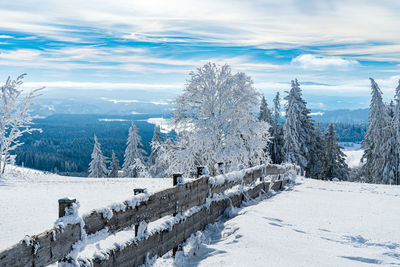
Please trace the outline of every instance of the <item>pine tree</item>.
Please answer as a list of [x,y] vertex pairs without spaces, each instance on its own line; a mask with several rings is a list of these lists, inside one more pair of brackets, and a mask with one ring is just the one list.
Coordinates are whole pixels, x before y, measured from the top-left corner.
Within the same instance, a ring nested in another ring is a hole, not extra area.
[[304,169],[308,166],[309,149],[310,121],[309,111],[306,106],[306,102],[302,99],[302,95],[299,83],[296,79],[292,81],[291,89],[285,99],[287,100],[286,111],[286,119],[283,128],[284,139],[285,141],[283,148],[284,162],[293,163],[298,165]]
[[268,122],[271,126],[272,124],[272,117],[271,112],[268,107],[268,105],[266,101],[265,96],[263,96],[261,101],[260,110],[259,117],[258,115],[258,120],[261,121]]
[[99,143],[97,138],[95,134],[94,139],[94,146],[93,151],[91,155],[92,160],[89,165],[89,177],[100,178],[106,177],[107,171],[106,163],[106,159],[103,155],[100,147],[100,143]]
[[[272,117],[270,109],[268,107],[267,100],[266,102],[265,96],[262,96],[260,108],[260,111],[258,117],[258,121],[262,122],[266,122],[270,125],[272,125]],[[271,152],[273,148],[273,143],[271,142],[269,142],[266,147],[264,151],[266,152],[264,153],[271,155]],[[268,133],[271,137],[273,128],[271,126],[268,130]]]
[[325,180],[332,180],[333,178],[337,178],[341,180],[347,180],[349,173],[349,168],[345,161],[346,155],[342,152],[343,147],[338,144],[339,139],[334,129],[333,124],[329,124],[329,125],[324,135],[323,145],[324,149],[324,153],[322,156],[322,163],[321,178]]
[[119,177],[118,176],[119,166],[119,161],[116,156],[114,151],[112,151],[111,163],[110,167],[110,171],[108,177],[115,178]]
[[399,185],[400,183],[400,145],[397,145],[399,144],[400,144],[400,79],[398,83],[398,85],[396,89],[395,96],[395,100],[394,119],[393,126],[394,128],[395,142],[397,146],[396,156],[395,154],[396,161],[395,165],[396,167],[395,184]]
[[281,101],[279,92],[277,92],[275,97],[273,101],[274,102],[274,106],[273,111],[274,117],[272,123],[272,140],[271,159],[274,164],[278,164],[282,163],[283,160],[282,149],[284,141],[283,138],[283,131],[282,127],[278,124],[281,114],[281,110],[280,101]]
[[127,145],[124,156],[124,161],[122,169],[124,177],[139,177],[139,174],[144,172],[143,156],[144,150],[138,147],[142,145],[141,138],[138,133],[138,130],[132,120],[128,136]]
[[382,93],[376,82],[370,77],[371,83],[371,96],[372,94],[368,125],[368,130],[362,143],[362,148],[364,149],[364,153],[362,159],[365,163],[363,166],[363,173],[367,182],[380,183],[384,182],[387,180],[382,176],[385,168],[385,151],[387,144],[388,131],[386,127],[388,126],[388,116],[387,109],[382,99]]
[[309,152],[308,153],[308,163],[305,169],[309,177],[317,179],[324,179],[321,172],[322,166],[322,160],[324,153],[323,137],[319,126],[314,128],[314,122],[309,119],[307,124],[309,125],[308,132],[308,140],[307,144]]
[[159,156],[161,152],[162,148],[162,142],[161,138],[160,127],[159,126],[155,126],[152,140],[150,144],[151,146],[151,153],[149,157],[147,162],[149,170],[150,173],[152,177],[156,177],[160,175],[162,170],[160,169],[160,165]]

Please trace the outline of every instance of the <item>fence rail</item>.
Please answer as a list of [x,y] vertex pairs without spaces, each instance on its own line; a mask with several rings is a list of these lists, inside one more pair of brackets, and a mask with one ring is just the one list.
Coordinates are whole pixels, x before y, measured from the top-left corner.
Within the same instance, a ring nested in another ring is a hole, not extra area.
[[[235,173],[230,173],[216,177],[210,177],[204,176],[186,183],[177,185],[155,193],[145,198],[139,195],[131,200],[126,201],[117,208],[108,210],[108,214],[103,210],[95,210],[83,217],[82,221],[69,224],[64,227],[56,226],[44,232],[24,240],[5,250],[0,253],[0,266],[45,266],[63,260],[73,249],[73,245],[82,240],[82,234],[90,235],[107,228],[109,233],[115,233],[133,225],[138,225],[144,221],[149,223],[168,215],[175,215],[197,206],[201,208],[180,222],[173,225],[172,229],[166,229],[155,233],[146,238],[139,239],[121,249],[110,250],[107,259],[90,259],[92,266],[136,266],[144,263],[147,256],[162,255],[175,248],[192,234],[204,228],[207,224],[215,222],[225,209],[231,205],[238,206],[246,196],[252,198],[270,189],[279,190],[287,183],[287,179],[280,179],[271,182],[263,181],[251,188],[240,193],[213,202],[212,196],[238,185],[249,185],[259,179],[261,180],[268,175],[276,175],[280,177],[289,171],[294,171],[298,174],[300,169],[291,165],[274,165],[270,164],[255,167]],[[212,202],[205,206],[207,199]],[[85,261],[80,264],[85,265]]]

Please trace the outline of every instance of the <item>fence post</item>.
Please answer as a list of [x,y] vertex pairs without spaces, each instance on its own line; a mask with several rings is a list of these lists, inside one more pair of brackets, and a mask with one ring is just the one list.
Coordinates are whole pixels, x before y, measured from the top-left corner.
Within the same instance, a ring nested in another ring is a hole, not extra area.
[[173,174],[173,186],[175,186],[182,183],[183,182],[182,175],[181,173],[175,173],[177,174]]
[[218,167],[218,174],[224,174],[225,172],[225,166],[223,162],[219,162],[217,163]]
[[63,217],[67,215],[66,212],[66,208],[68,208],[72,207],[75,202],[76,204],[76,199],[74,199],[66,197],[58,200],[59,206],[59,218]]
[[[144,193],[146,189],[140,188],[136,188],[132,191],[134,191],[134,195],[141,194],[139,193]],[[139,226],[139,224],[135,224],[135,236],[139,235],[138,234]]]
[[201,166],[198,166],[197,169],[197,178],[202,177],[200,176],[204,175],[204,173],[205,167]]
[[[179,184],[183,182],[182,175],[181,173],[175,173],[177,174],[173,174],[173,186],[177,186]],[[178,250],[178,246],[172,249],[172,256],[176,256],[175,255]],[[174,211],[173,216],[176,216],[177,214],[177,212],[175,212]]]

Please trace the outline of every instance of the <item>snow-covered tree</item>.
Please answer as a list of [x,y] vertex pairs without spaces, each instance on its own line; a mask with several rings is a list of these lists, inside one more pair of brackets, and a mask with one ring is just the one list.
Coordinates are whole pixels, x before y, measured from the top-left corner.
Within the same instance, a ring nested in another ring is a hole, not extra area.
[[160,165],[159,156],[162,151],[162,142],[161,138],[160,127],[156,125],[154,128],[154,131],[152,140],[150,144],[151,146],[151,153],[148,159],[147,163],[149,170],[150,173],[152,177],[156,177],[159,176],[162,172],[162,168]]
[[349,168],[345,161],[346,157],[342,150],[343,148],[338,143],[339,139],[334,129],[333,124],[329,124],[329,125],[324,135],[323,145],[324,153],[321,158],[322,158],[322,163],[321,178],[325,180],[332,180],[333,178],[337,178],[341,180],[347,180],[349,173]]
[[372,96],[370,105],[370,109],[368,125],[368,130],[362,143],[362,148],[365,150],[362,158],[364,162],[363,171],[367,182],[380,183],[385,182],[390,177],[383,177],[385,166],[387,143],[389,131],[387,127],[389,126],[387,109],[382,99],[382,93],[376,82],[371,77],[371,92]]
[[112,155],[111,159],[110,170],[108,176],[109,177],[113,178],[117,178],[118,177],[119,165],[119,161],[116,156],[114,151],[112,151]]
[[400,183],[400,145],[397,144],[400,144],[400,81],[399,79],[399,83],[396,89],[395,96],[395,101],[394,118],[393,125],[394,129],[395,141],[397,145],[396,158],[397,162],[395,164],[396,171],[395,184],[399,185]]
[[106,165],[106,159],[102,153],[100,145],[96,136],[95,134],[94,139],[94,146],[93,151],[91,155],[91,159],[92,159],[89,165],[89,177],[100,178],[106,177],[108,172]]
[[259,115],[258,116],[258,120],[261,121],[268,122],[271,126],[272,124],[272,117],[270,109],[268,107],[267,100],[266,102],[265,96],[262,96],[261,102]]
[[26,94],[20,88],[23,82],[23,79],[26,74],[22,74],[13,81],[9,76],[4,85],[0,87],[0,157],[1,155],[0,164],[0,170],[2,174],[4,173],[6,166],[12,159],[10,152],[23,144],[19,139],[24,133],[31,133],[34,131],[41,131],[40,129],[32,128],[33,119],[37,117],[31,115],[32,111],[30,108],[32,104],[33,99],[38,96],[38,91],[42,90],[43,88],[33,90]]
[[[135,125],[133,120],[130,127],[128,138],[127,145],[124,156],[124,162],[122,167],[123,175],[126,177],[138,177],[145,173],[146,168],[143,162],[143,158],[144,150],[139,147],[142,146],[141,137],[139,136],[137,127]],[[145,175],[148,176],[148,174]]]
[[264,150],[269,141],[268,130],[270,126],[267,122],[257,121],[254,112],[257,108],[259,93],[254,89],[252,79],[244,73],[232,74],[230,67],[226,65],[220,67],[215,64],[209,63],[189,74],[190,78],[182,95],[177,98],[175,102],[177,106],[172,122],[179,133],[175,141],[170,144],[170,148],[162,158],[169,160],[167,174],[169,175],[175,172],[181,172],[187,176],[198,166],[207,166],[211,174],[216,174],[216,162],[224,162],[227,170],[235,170],[240,163],[248,166],[259,164],[261,160],[269,160]]
[[283,136],[283,131],[282,126],[279,125],[278,122],[280,118],[281,114],[281,109],[280,102],[281,100],[279,92],[277,92],[275,97],[273,101],[274,103],[273,113],[272,132],[272,140],[271,159],[274,164],[278,164],[282,163],[283,160],[282,149],[284,143]]
[[303,100],[300,86],[296,78],[292,83],[288,96],[284,98],[287,100],[286,111],[286,119],[283,125],[284,140],[285,142],[283,148],[284,162],[294,163],[305,169],[308,165],[310,132],[312,131],[312,125],[310,121],[309,111],[306,106],[306,102]]

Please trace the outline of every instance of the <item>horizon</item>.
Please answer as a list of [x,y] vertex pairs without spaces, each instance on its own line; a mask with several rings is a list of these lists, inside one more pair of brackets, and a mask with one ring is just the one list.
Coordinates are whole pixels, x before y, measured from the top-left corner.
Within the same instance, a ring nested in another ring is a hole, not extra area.
[[[365,5],[360,1],[346,2],[336,1],[286,1],[277,5],[269,1],[203,3],[174,1],[170,3],[120,1],[96,5],[91,1],[83,4],[76,1],[66,1],[33,3],[29,1],[0,4],[2,15],[0,19],[0,82],[10,75],[14,77],[22,73],[29,73],[24,82],[26,87],[46,86],[46,91],[66,92],[65,91],[102,89],[107,90],[137,90],[170,92],[175,95],[181,93],[190,72],[210,61],[220,64],[229,64],[234,72],[242,71],[251,76],[257,89],[267,96],[288,90],[292,79],[298,78],[305,95],[326,96],[321,109],[332,104],[327,102],[329,97],[369,97],[370,90],[369,77],[375,78],[382,90],[386,101],[392,98],[400,76],[400,37],[398,33],[400,3],[393,1]],[[349,107],[367,107],[367,101],[348,103]]]

